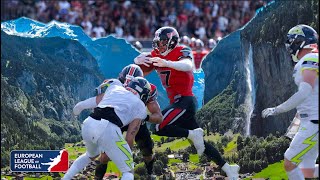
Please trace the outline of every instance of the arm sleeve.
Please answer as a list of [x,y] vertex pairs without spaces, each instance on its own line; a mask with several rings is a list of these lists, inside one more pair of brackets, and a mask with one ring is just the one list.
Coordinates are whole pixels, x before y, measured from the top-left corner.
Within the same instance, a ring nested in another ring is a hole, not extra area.
[[312,86],[309,84],[305,82],[301,82],[299,85],[299,89],[298,92],[297,92],[286,101],[285,102],[281,104],[276,107],[276,111],[277,113],[281,113],[286,112],[296,107],[304,101],[312,92]]
[[182,59],[178,61],[167,61],[167,64],[169,68],[172,68],[179,71],[188,71],[192,70],[192,61],[189,59]]
[[149,95],[149,97],[147,103],[149,103],[157,100],[157,98],[158,94],[157,89],[155,85],[151,84],[151,91]]
[[79,115],[84,109],[88,109],[95,108],[97,105],[96,101],[96,97],[92,97],[88,99],[87,99],[76,104],[74,108],[73,107],[73,112],[75,115]]

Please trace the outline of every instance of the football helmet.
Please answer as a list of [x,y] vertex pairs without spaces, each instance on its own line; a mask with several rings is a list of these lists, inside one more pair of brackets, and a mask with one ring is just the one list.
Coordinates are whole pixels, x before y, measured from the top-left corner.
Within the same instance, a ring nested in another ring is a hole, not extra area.
[[213,49],[216,45],[217,44],[215,40],[213,39],[209,39],[208,44],[209,49]]
[[183,36],[181,40],[181,43],[187,46],[190,46],[191,41],[189,37],[187,36]]
[[198,51],[199,50],[203,49],[204,45],[203,41],[200,39],[196,39],[195,43],[195,47]]
[[149,98],[149,95],[151,91],[151,86],[149,82],[146,79],[142,77],[136,77],[132,79],[131,80],[128,84],[127,83],[126,89],[130,91],[135,94],[138,94],[141,100],[146,104]]
[[132,79],[135,77],[143,77],[143,72],[142,70],[138,65],[134,64],[130,64],[128,65],[122,69],[122,70],[119,75],[118,80],[119,78],[120,82],[124,84],[125,87],[131,80]]
[[179,35],[176,29],[172,27],[161,27],[155,32],[155,36],[153,40],[152,45],[153,49],[157,51],[163,56],[165,56],[174,49],[177,45],[179,41]]
[[140,41],[136,41],[133,43],[134,47],[140,51],[142,50],[143,46]]
[[309,48],[313,49],[315,47],[312,47],[318,43],[318,35],[316,31],[311,27],[306,25],[300,24],[290,29],[288,33],[287,34],[287,39],[285,45],[287,50],[290,54],[292,56],[292,60],[295,62],[298,62],[298,60],[297,56],[300,50],[303,49]]

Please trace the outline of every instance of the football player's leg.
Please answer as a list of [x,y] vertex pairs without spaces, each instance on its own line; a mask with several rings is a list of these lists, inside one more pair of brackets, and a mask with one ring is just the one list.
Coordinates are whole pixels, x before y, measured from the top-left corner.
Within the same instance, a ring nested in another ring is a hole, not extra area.
[[[108,165],[108,161],[109,163],[110,159],[105,153],[101,153],[100,156],[100,164],[97,165],[95,171],[95,179],[98,180],[102,180],[106,172]],[[128,127],[128,125],[126,126],[122,128],[121,127],[121,132],[127,131]]]
[[147,169],[148,174],[151,175],[153,171],[153,164],[155,160],[153,156],[153,150],[154,144],[150,136],[150,133],[148,129],[147,128],[146,124],[142,124],[144,125],[141,125],[139,130],[135,138],[135,140],[139,149],[143,156],[144,161]]
[[98,180],[102,180],[104,176],[104,175],[106,172],[109,160],[110,160],[108,156],[104,153],[101,153],[100,156],[100,164],[97,165],[95,171],[95,179]]
[[108,157],[113,161],[121,172],[122,172],[123,176],[122,178],[131,179],[133,179],[133,161],[132,152],[128,144],[127,143],[124,139],[121,132],[120,128],[115,125],[111,123],[109,123],[107,129],[108,132],[104,133],[101,139],[98,140],[99,147],[101,148],[103,152],[105,152]]
[[315,168],[316,166],[316,160],[318,156],[318,150],[319,152],[318,143],[318,135],[314,137],[314,140],[316,140],[316,144],[311,148],[309,152],[306,153],[303,157],[303,159],[299,165],[299,167],[302,171],[304,175],[305,178],[313,178],[318,177],[316,171],[319,171]]
[[162,111],[163,117],[163,122],[159,124],[155,125],[155,134],[159,135],[159,136],[178,137],[188,137],[189,132],[188,129],[182,128],[178,126],[176,126],[177,121],[179,121],[182,119],[178,119],[185,113],[186,110],[181,108],[175,103],[173,104],[168,106],[167,108]]
[[82,126],[82,135],[86,149],[86,153],[81,155],[81,156],[76,159],[63,178],[64,180],[68,180],[72,178],[78,173],[82,170],[93,160],[99,155],[99,150],[98,145],[94,142],[90,141],[93,139],[92,134],[93,129],[88,126]]
[[289,147],[285,153],[285,159],[284,166],[290,180],[291,179],[304,179],[304,177],[303,173],[299,167],[301,163],[301,166],[313,168],[315,164],[308,159],[309,158],[315,155],[313,155],[313,153],[315,146],[318,146],[318,127],[310,122],[309,120],[301,120],[301,124],[299,129],[297,133],[293,139]]

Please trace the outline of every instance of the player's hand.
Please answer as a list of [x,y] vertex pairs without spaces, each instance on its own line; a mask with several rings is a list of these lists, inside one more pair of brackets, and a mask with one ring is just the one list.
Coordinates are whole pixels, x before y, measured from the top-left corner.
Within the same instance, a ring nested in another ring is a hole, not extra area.
[[168,67],[168,65],[167,61],[163,59],[158,57],[153,57],[155,58],[150,58],[150,61],[152,61],[154,66],[161,67]]
[[262,117],[265,118],[269,116],[277,115],[278,114],[276,108],[267,108],[263,110],[262,113]]
[[148,57],[148,54],[142,53],[134,59],[135,64],[142,65],[146,65],[144,66],[150,67],[150,65],[152,62],[150,61],[150,57]]

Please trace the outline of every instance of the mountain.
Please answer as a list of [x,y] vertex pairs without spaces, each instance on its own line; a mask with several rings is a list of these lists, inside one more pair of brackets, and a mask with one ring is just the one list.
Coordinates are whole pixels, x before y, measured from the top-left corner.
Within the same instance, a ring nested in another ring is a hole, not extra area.
[[[94,95],[94,91],[92,87],[96,87],[104,78],[99,70],[97,62],[87,50],[77,41],[63,39],[59,37],[41,38],[31,38],[9,35],[1,31],[1,135],[1,151],[2,157],[1,166],[8,165],[9,152],[14,149],[59,149],[63,147],[65,142],[74,142],[80,140],[80,121],[72,115],[72,109],[76,103]],[[84,113],[79,119],[83,120],[90,111]]]
[[[81,27],[64,23],[58,22],[54,20],[46,24],[24,17],[22,17],[15,20],[6,21],[1,23],[1,29],[8,34],[13,35],[34,38],[57,37],[79,41],[91,54],[97,61],[100,69],[105,78],[117,77],[123,67],[133,62],[133,60],[139,53],[134,47],[123,39],[110,36],[96,39],[92,39],[86,35]],[[158,76],[155,71],[146,77],[149,81],[157,86],[159,94],[158,100],[162,109],[166,107],[169,103],[165,90],[162,86]],[[195,86],[193,90],[199,102],[197,107],[201,108],[202,104],[204,83],[203,78],[203,72],[195,72],[195,77],[202,76],[195,80]]]
[[10,35],[15,35],[25,37],[35,38],[54,37],[60,37],[66,39],[70,39],[79,41],[82,44],[84,44],[91,41],[91,38],[85,34],[81,27],[73,25],[71,25],[67,23],[61,23],[57,21],[53,20],[46,24],[24,17],[22,17],[17,19],[13,20],[6,21],[1,23],[1,29],[5,32]]
[[223,132],[228,128],[251,135],[266,136],[277,131],[283,134],[286,130],[294,116],[295,110],[275,116],[269,117],[264,120],[261,116],[261,111],[266,108],[276,106],[288,99],[297,89],[292,77],[292,73],[294,65],[287,52],[284,44],[287,32],[294,26],[298,24],[306,24],[315,28],[318,33],[319,27],[319,2],[315,0],[306,0],[302,1],[272,1],[269,5],[258,10],[254,18],[242,28],[222,39],[215,48],[205,57],[202,67],[205,74],[204,107],[197,113],[197,117],[203,126],[212,130]]
[[294,64],[287,52],[284,44],[287,32],[293,27],[298,24],[306,24],[311,26],[319,33],[319,1],[313,0],[305,0],[303,1],[277,1],[261,11],[243,30],[241,33],[241,39],[244,49],[248,54],[250,43],[252,47],[252,57],[254,66],[256,86],[256,101],[253,114],[255,114],[251,119],[251,126],[253,134],[266,136],[268,133],[277,131],[284,133],[295,115],[296,110],[292,110],[286,113],[270,117],[265,119],[261,118],[261,112],[264,108],[276,106],[283,102],[293,95],[298,90],[293,80],[292,75]]

